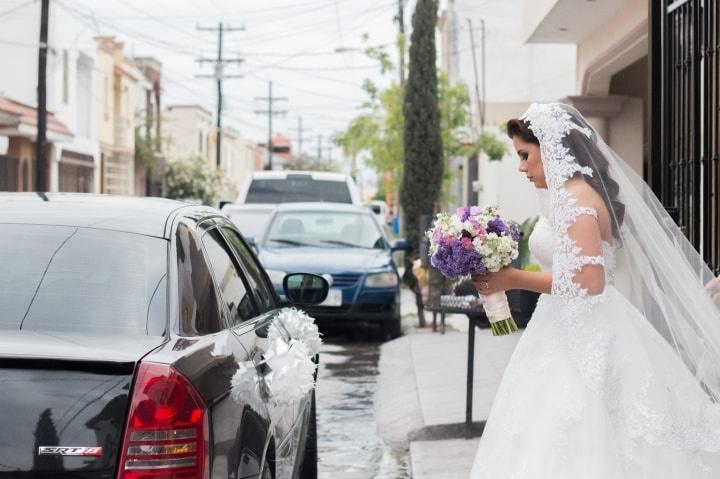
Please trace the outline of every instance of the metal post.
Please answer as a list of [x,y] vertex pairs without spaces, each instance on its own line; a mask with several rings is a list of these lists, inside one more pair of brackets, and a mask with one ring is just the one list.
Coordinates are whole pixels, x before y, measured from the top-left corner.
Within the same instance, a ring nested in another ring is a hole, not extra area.
[[397,18],[399,29],[399,35],[400,37],[398,41],[399,53],[399,71],[400,87],[404,86],[405,82],[405,67],[404,48],[405,42],[404,35],[405,37],[404,18],[404,0],[398,0],[398,14]]
[[480,130],[482,132],[484,122],[484,118],[482,112],[478,72],[476,54],[476,47],[474,37],[473,24],[471,19],[467,18],[468,27],[470,36],[474,76],[474,87],[476,98],[476,104],[478,115]]
[[42,0],[41,7],[41,16],[38,69],[38,85],[37,90],[38,104],[36,150],[36,159],[35,166],[36,182],[35,187],[37,192],[42,192],[47,190],[47,164],[46,131],[47,122],[46,71],[47,64],[49,0]]
[[298,117],[298,156],[300,155],[302,151],[303,131],[303,126],[302,117]]
[[468,350],[467,363],[466,408],[465,424],[466,426],[466,434],[470,434],[472,423],[473,395],[474,363],[475,333],[475,319],[468,317],[469,324],[468,333]]
[[268,119],[268,163],[267,170],[273,170],[272,159],[272,155],[273,151],[272,140],[273,124],[272,126],[273,110],[273,100],[272,85],[272,81],[269,81],[268,112],[269,110]]
[[[216,154],[216,164],[218,168],[221,166],[221,148],[222,126],[222,71],[217,71],[217,93],[218,97],[217,102],[217,113]],[[218,52],[216,68],[221,70],[223,67],[222,61],[223,39],[223,25],[221,21],[218,25]]]

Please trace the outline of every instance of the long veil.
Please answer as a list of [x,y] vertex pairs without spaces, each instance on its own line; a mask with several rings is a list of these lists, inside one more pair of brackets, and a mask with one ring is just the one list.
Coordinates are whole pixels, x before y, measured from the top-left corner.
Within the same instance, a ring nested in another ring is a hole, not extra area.
[[[709,451],[720,451],[720,352],[720,309],[713,303],[704,286],[714,275],[671,218],[648,186],[603,140],[577,110],[563,103],[532,104],[522,118],[539,141],[548,188],[547,194],[554,231],[553,294],[554,313],[570,357],[589,386],[605,398],[616,426],[624,428],[630,437],[641,438],[652,444],[665,444],[676,448]],[[676,368],[668,368],[663,378],[649,377],[641,384],[625,386],[621,403],[614,393],[617,364],[610,360],[615,333],[602,325],[583,321],[597,304],[603,300],[603,294],[591,294],[573,279],[587,264],[603,264],[613,285],[650,323],[668,356],[673,355]],[[593,185],[607,207],[614,227],[613,256],[615,264],[604,264],[603,257],[586,254],[572,235],[572,226],[581,215],[597,213],[584,206],[582,199],[575,197],[567,186],[569,181],[580,176]],[[670,412],[645,404],[648,389],[658,388],[678,408]]]

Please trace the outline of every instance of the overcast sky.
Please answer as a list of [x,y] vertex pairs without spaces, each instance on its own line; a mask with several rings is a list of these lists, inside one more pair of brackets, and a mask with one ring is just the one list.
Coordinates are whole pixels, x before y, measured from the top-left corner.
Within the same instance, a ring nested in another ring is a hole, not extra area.
[[[274,96],[287,97],[277,105],[287,110],[287,116],[274,118],[274,130],[297,140],[298,116],[303,118],[304,136],[303,151],[317,153],[317,135],[323,135],[323,146],[329,146],[329,136],[343,128],[354,115],[365,98],[361,85],[365,77],[386,84],[391,76],[381,77],[376,64],[361,53],[335,53],[337,48],[362,48],[361,35],[367,32],[373,45],[386,45],[396,59],[394,44],[398,25],[392,21],[397,11],[397,0],[265,0],[261,1],[215,0],[51,0],[51,15],[65,16],[73,14],[73,8],[95,16],[94,25],[88,20],[88,26],[103,34],[113,34],[126,43],[126,54],[133,56],[153,56],[163,63],[164,105],[198,103],[214,112],[216,103],[216,83],[209,79],[197,79],[195,75],[212,73],[212,65],[201,66],[194,60],[198,57],[214,58],[217,54],[217,33],[208,31],[198,31],[196,27],[216,27],[220,21],[232,27],[245,27],[244,31],[226,32],[224,42],[225,57],[245,59],[241,66],[227,66],[226,74],[242,74],[242,78],[226,80],[224,84],[224,122],[240,130],[241,136],[263,142],[267,139],[267,117],[256,115],[254,111],[268,106],[253,98],[268,95],[268,79],[273,81]],[[341,153],[335,149],[331,154],[336,161]],[[406,23],[409,28],[411,12],[406,13]]]

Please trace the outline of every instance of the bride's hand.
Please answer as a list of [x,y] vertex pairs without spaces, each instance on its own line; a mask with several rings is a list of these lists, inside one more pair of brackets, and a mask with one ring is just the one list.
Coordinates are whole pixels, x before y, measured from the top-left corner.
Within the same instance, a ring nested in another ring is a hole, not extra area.
[[510,289],[515,289],[514,284],[515,275],[518,270],[511,267],[505,267],[495,273],[487,273],[486,275],[472,274],[471,277],[477,291],[482,295],[489,295],[497,292],[501,292]]
[[706,290],[711,297],[712,300],[715,304],[720,305],[720,277],[719,277],[712,280],[705,286]]

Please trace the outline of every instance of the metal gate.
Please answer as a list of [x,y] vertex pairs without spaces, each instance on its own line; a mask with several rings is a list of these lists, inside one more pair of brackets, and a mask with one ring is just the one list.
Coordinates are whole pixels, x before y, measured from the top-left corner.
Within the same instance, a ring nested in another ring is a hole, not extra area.
[[652,91],[651,119],[652,184],[655,191],[693,244],[716,273],[720,273],[720,187],[719,183],[720,135],[720,21],[719,0],[654,0],[650,2],[651,67]]

